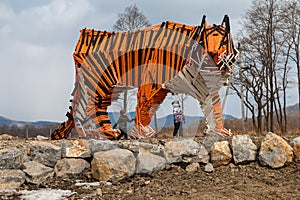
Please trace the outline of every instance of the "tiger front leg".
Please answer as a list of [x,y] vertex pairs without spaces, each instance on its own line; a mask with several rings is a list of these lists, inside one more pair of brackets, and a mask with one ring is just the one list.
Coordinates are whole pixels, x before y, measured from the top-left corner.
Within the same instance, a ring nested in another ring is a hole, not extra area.
[[221,105],[220,97],[218,93],[213,93],[215,94],[210,95],[211,99],[211,107],[213,116],[211,119],[209,116],[208,119],[210,118],[210,121],[207,121],[208,125],[209,128],[210,126],[210,130],[211,130],[222,135],[223,136],[233,136],[233,134],[229,128],[229,130],[223,127],[223,117]]

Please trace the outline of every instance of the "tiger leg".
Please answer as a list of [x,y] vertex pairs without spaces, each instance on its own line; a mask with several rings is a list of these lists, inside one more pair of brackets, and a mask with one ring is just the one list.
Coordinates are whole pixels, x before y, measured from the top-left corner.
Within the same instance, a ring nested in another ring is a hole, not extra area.
[[104,96],[104,94],[101,98],[91,99],[90,99],[86,109],[87,114],[92,121],[95,126],[97,131],[88,134],[89,137],[93,137],[97,138],[98,137],[108,139],[115,139],[119,136],[120,132],[121,131],[113,129],[110,120],[108,116],[107,108],[111,103],[111,93],[108,94]]
[[159,108],[159,106],[163,101],[169,91],[169,90],[162,88],[162,84],[160,84],[149,83],[144,85],[140,86],[137,94],[138,103],[136,109],[135,129],[133,130],[135,135],[138,137],[145,137],[153,135],[155,132],[150,126],[151,120],[153,116]]
[[74,123],[72,107],[68,107],[70,108],[70,112],[67,112],[66,116],[68,117],[67,121],[60,124],[60,126],[55,131],[51,133],[51,139],[53,140],[64,139],[62,138],[66,139],[68,138],[71,132],[74,127]]
[[223,123],[221,103],[220,97],[218,93],[214,93],[209,96],[211,96],[212,104],[213,115],[214,115],[215,126],[214,130],[219,133],[223,135],[224,136],[230,136],[232,135],[230,131],[224,128]]

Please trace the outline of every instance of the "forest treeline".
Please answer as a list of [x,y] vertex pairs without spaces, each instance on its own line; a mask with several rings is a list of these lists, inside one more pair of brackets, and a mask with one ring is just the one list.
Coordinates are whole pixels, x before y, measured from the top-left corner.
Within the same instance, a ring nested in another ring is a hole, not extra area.
[[[50,137],[50,134],[57,128],[59,124],[48,124],[41,127],[37,127],[32,125],[27,125],[20,127],[16,125],[9,126],[5,125],[0,126],[0,134],[7,134],[11,135],[15,137],[26,138],[33,138],[39,135],[45,136],[46,137]],[[237,134],[243,134],[256,135],[258,136],[266,134],[268,132],[267,128],[263,129],[261,133],[256,132],[256,130],[252,122],[252,118],[243,119],[245,120],[234,118],[225,118],[224,121],[224,127],[231,129],[232,133]],[[280,135],[300,135],[300,128],[299,117],[298,113],[289,113],[287,116],[287,129],[285,133],[281,133],[280,125],[275,124],[273,132]],[[205,135],[206,128],[205,120],[201,119],[192,123],[188,126],[184,125],[185,136],[195,136],[193,135],[201,136]],[[172,136],[173,126],[165,127],[158,130],[158,136],[168,136],[166,137]],[[71,138],[77,138],[79,137],[74,129],[71,134]]]
[[[297,118],[288,116],[287,109],[291,91],[295,94],[298,94],[298,105],[300,102],[300,0],[254,0],[251,7],[245,13],[242,17],[242,29],[237,37],[238,47],[240,53],[237,65],[237,69],[231,82],[231,87],[240,98],[242,104],[245,108],[244,110],[251,114],[251,119],[252,125],[247,125],[247,127],[252,127],[258,135],[265,131],[269,131],[273,132],[276,130],[282,134],[289,131],[292,125],[298,127],[299,117],[299,113]],[[300,113],[299,106],[297,112]]]

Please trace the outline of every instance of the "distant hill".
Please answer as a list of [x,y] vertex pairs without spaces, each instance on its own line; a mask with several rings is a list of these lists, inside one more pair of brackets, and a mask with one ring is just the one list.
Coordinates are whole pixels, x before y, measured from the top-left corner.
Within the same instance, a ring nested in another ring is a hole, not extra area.
[[[9,126],[17,125],[18,127],[22,127],[26,125],[31,125],[40,128],[46,125],[57,125],[61,122],[40,121],[33,122],[12,120],[2,116],[0,116],[0,126],[4,125]],[[172,114],[171,114],[164,117],[160,118],[157,119],[158,124],[158,127],[166,127],[173,126],[173,118]],[[185,116],[186,120],[185,121],[187,126],[191,124],[195,121],[204,118],[201,116]],[[112,126],[118,118],[120,113],[116,112],[109,112],[108,115],[111,121]],[[131,119],[135,118],[135,112],[131,112],[128,114]],[[224,115],[224,118],[235,118],[234,116],[230,115]],[[154,128],[154,120],[152,119],[150,126]],[[133,125],[133,124],[134,123],[130,124]]]
[[58,124],[58,122],[42,121],[31,122],[23,121],[18,121],[9,119],[2,116],[0,116],[0,126],[4,125],[9,126],[17,125],[18,127],[22,127],[26,125],[30,125],[34,126],[38,128],[43,127],[45,125],[53,125]]
[[[12,120],[2,116],[0,116],[0,126],[4,125],[8,126],[17,125],[17,126],[22,127],[26,125],[30,125],[34,126],[38,128],[42,127],[46,125],[55,125],[61,123],[61,122],[41,121],[32,122]],[[158,123],[158,127],[165,127],[172,126],[173,124],[173,118],[172,114],[171,114],[164,117],[160,118],[157,119]],[[287,114],[290,115],[298,115],[299,105],[300,104],[294,104],[296,105],[288,106],[287,109]],[[195,121],[204,118],[201,116],[186,116],[186,125],[189,125]],[[109,112],[108,115],[111,121],[112,126],[118,118],[119,114],[118,112]],[[229,119],[235,119],[235,117],[231,115],[225,114],[224,113],[223,117]],[[132,118],[136,117],[135,116],[135,112],[130,112],[128,115]],[[154,121],[153,119],[150,125],[153,127],[154,125]]]
[[286,109],[288,114],[292,114],[295,115],[293,114],[298,115],[299,113],[299,104],[296,104],[294,105],[286,107],[288,108]]
[[[0,116],[0,126],[4,125],[9,126],[17,125],[18,127],[22,127],[26,125],[31,125],[40,128],[46,125],[57,125],[61,122],[40,121],[33,122],[12,120],[2,116]],[[157,119],[158,127],[166,127],[173,126],[173,118],[172,114],[171,114],[164,117],[160,118]],[[186,120],[185,121],[188,126],[197,120],[202,119],[204,118],[201,116],[185,116]],[[118,118],[120,113],[116,112],[109,112],[108,115],[111,121],[112,126]],[[131,112],[128,114],[131,119],[135,118],[135,112]],[[224,118],[229,118],[234,119],[235,117],[231,115],[224,115]],[[150,126],[154,128],[154,120],[152,119]],[[133,126],[133,123],[130,124]]]
[[[174,124],[173,119],[173,115],[171,114],[160,118],[157,118],[157,125],[159,128],[163,127],[167,127],[175,125]],[[204,117],[202,116],[185,116],[185,124],[186,126],[190,125],[194,122],[198,120],[204,119]],[[118,118],[120,113],[114,112],[108,114],[111,121],[112,126]],[[128,115],[131,119],[135,118],[135,114],[134,112],[130,112]],[[223,115],[224,118],[234,119],[235,117],[231,115]],[[152,120],[150,124],[151,127],[155,127],[153,117]],[[130,123],[129,124],[130,126]]]

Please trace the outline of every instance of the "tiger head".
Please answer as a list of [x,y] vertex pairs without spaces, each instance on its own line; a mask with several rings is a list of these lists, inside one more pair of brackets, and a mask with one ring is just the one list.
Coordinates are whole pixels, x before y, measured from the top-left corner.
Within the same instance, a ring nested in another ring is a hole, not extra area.
[[220,26],[215,24],[211,25],[207,24],[204,15],[201,24],[201,32],[198,39],[199,39],[198,44],[200,45],[201,53],[202,57],[205,57],[205,61],[204,64],[212,66],[217,66],[219,70],[227,70],[232,74],[232,68],[238,54],[238,52],[234,45],[230,30],[229,18],[226,14]]

